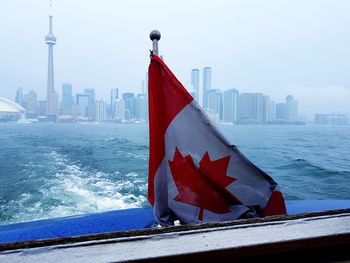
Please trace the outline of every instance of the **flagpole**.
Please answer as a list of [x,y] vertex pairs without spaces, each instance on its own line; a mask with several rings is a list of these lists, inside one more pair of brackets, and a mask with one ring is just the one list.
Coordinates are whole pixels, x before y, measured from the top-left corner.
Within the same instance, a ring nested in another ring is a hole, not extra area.
[[153,46],[153,54],[157,55],[158,56],[159,56],[158,41],[160,40],[161,36],[160,32],[158,30],[154,30],[150,32],[150,39],[152,40]]

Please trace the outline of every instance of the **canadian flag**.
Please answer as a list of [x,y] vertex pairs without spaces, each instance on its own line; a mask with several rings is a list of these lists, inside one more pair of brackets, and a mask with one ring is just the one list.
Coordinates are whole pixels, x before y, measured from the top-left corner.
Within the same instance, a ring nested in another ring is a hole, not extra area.
[[192,223],[224,221],[250,217],[263,217],[275,215],[286,214],[284,199],[277,184],[273,179],[247,159],[242,153],[223,136],[166,65],[158,56],[153,54],[149,68],[149,106],[150,150],[148,188],[148,198],[154,209],[155,216],[161,225],[171,225],[176,219],[185,224]]

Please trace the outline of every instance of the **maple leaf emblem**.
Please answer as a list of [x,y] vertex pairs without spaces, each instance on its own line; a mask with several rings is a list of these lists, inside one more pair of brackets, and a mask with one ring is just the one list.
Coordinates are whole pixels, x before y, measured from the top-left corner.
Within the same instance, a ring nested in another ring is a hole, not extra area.
[[228,176],[226,174],[229,163],[231,157],[229,156],[216,160],[210,160],[208,152],[205,153],[200,162],[200,167],[197,169],[194,164],[192,157],[189,155],[183,156],[177,147],[176,147],[173,161],[169,161],[169,164],[172,175],[179,193],[174,199],[174,200],[196,206],[200,208],[198,219],[203,222],[203,210],[205,209],[217,214],[230,213],[229,206],[237,204],[241,204],[242,203],[225,188],[230,184],[237,180],[236,179]]

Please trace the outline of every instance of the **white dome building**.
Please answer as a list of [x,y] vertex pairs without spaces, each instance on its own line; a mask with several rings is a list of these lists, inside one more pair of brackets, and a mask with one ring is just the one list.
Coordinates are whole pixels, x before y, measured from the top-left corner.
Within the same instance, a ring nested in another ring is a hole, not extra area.
[[14,119],[16,120],[25,118],[25,110],[23,107],[16,103],[4,98],[0,97],[0,120],[3,119]]

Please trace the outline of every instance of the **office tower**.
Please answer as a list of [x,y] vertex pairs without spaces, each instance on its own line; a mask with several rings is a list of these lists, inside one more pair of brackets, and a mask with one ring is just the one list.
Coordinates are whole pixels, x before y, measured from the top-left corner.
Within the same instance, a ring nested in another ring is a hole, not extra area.
[[279,120],[291,121],[292,122],[297,121],[298,109],[298,104],[296,100],[291,95],[287,95],[284,103],[277,103],[276,106],[276,119]]
[[23,101],[26,109],[26,112],[27,118],[32,119],[37,117],[37,95],[35,91],[31,90],[28,94],[24,95]]
[[123,93],[122,96],[124,103],[125,116],[125,120],[131,120],[135,118],[135,100],[132,98],[136,97],[134,95],[134,93],[126,92],[128,93]]
[[95,101],[96,113],[96,121],[98,122],[102,122],[106,120],[106,101],[105,101],[102,99]]
[[207,93],[211,88],[212,69],[209,67],[205,67],[203,70],[203,105],[202,103],[203,108],[207,108],[208,104],[208,97]]
[[277,103],[276,106],[276,120],[288,120],[288,111],[286,103]]
[[87,113],[88,111],[87,107],[91,104],[91,98],[90,94],[85,94],[86,93],[82,94],[76,94],[76,102],[78,109],[79,116],[83,117],[87,117]]
[[235,89],[227,89],[229,90],[225,90],[223,96],[223,121],[227,123],[236,123],[237,121],[237,117],[238,97],[238,91]]
[[22,87],[18,87],[17,91],[16,92],[15,102],[20,105],[23,106],[23,89]]
[[270,101],[269,96],[263,95],[262,98],[262,104],[261,108],[262,112],[262,123],[267,123],[269,120],[269,103]]
[[135,113],[134,118],[137,120],[144,121],[148,120],[148,108],[147,99],[145,95],[143,94],[138,94],[138,96],[134,98],[133,97],[135,108]]
[[199,103],[200,103],[199,96],[199,69],[192,69],[191,74],[191,83],[193,90],[194,88],[195,94],[194,99]]
[[117,88],[113,88],[112,90],[111,88],[110,101],[111,115],[111,119],[113,120],[115,116],[115,103],[118,98],[118,90]]
[[272,100],[269,101],[268,112],[268,121],[270,122],[275,121],[276,117],[276,111],[275,102]]
[[212,89],[207,91],[208,102],[207,107],[210,111],[211,109],[213,113],[218,115],[220,121],[222,120],[223,114],[223,105],[222,94],[220,90],[218,89]]
[[115,110],[114,108],[115,114],[114,121],[116,122],[120,122],[124,121],[125,117],[124,101],[120,99],[117,99],[115,103]]
[[292,95],[288,95],[286,98],[287,116],[287,120],[292,121],[297,121],[298,109],[298,104],[296,100],[294,99]]
[[58,96],[56,92],[55,94],[54,87],[54,77],[53,56],[53,47],[56,43],[56,38],[53,34],[52,27],[52,16],[49,16],[49,32],[47,36],[45,37],[45,41],[48,46],[48,69],[47,90],[46,111],[46,115],[53,114],[57,114],[58,112]]
[[46,114],[46,110],[47,106],[46,105],[46,101],[44,100],[40,100],[42,101],[38,101],[38,105],[37,110],[38,116],[45,116]]
[[262,93],[243,93],[238,96],[238,119],[240,122],[247,123],[263,123],[264,121],[264,97]]
[[62,86],[62,96],[61,113],[64,115],[72,115],[73,98],[72,91],[72,85],[68,83],[64,83]]
[[95,102],[95,90],[91,88],[87,89],[86,90],[85,88],[84,93],[90,95],[90,104],[94,104]]

